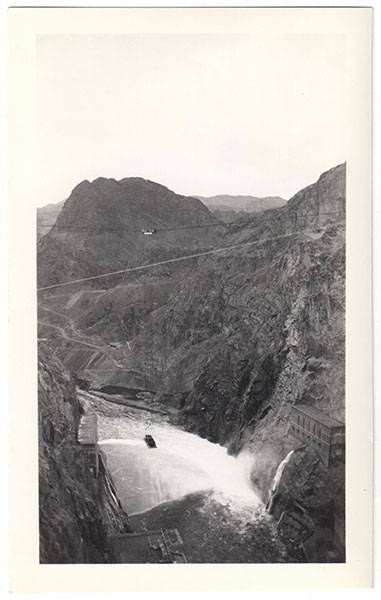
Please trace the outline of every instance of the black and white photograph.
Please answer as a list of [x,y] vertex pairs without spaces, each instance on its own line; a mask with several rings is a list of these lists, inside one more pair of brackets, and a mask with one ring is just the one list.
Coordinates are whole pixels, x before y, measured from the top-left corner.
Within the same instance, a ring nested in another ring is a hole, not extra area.
[[[35,309],[38,461],[38,561],[40,565],[156,564],[346,565],[348,555],[347,516],[347,349],[348,181],[357,177],[352,155],[351,48],[333,13],[325,11],[330,26],[319,32],[318,19],[301,28],[298,18],[310,10],[230,10],[231,20],[223,9],[184,11],[179,28],[171,27],[173,11],[146,9],[147,29],[125,32],[37,31],[34,48],[34,110],[36,138],[33,174],[34,241],[36,250]],[[358,9],[351,19],[367,20],[367,10]],[[128,9],[120,15],[128,24]]]

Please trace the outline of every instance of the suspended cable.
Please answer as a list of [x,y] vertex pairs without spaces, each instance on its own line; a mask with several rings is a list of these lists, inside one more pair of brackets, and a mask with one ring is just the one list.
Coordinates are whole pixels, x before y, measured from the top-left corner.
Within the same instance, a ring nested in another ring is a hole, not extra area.
[[[169,232],[204,228],[237,226],[242,225],[247,225],[255,222],[256,217],[264,213],[248,213],[248,218],[239,219],[234,221],[192,225],[187,225],[170,228],[165,228],[155,227],[154,232]],[[81,226],[59,225],[54,224],[52,225],[37,225],[37,228],[47,228],[51,230],[54,229],[66,231],[90,231],[101,232],[120,233],[125,232],[142,233],[143,229],[131,228],[121,226],[113,228],[114,227],[98,227],[100,228]],[[286,216],[278,215],[273,215],[268,219],[260,219],[260,222],[274,221],[274,219],[287,220],[295,219],[298,213],[295,211],[290,215]],[[311,215],[300,215],[300,218],[312,218],[327,215],[339,214],[344,211],[336,211],[322,212]],[[270,210],[278,210],[276,209],[267,209]]]
[[244,243],[222,247],[199,253],[184,256],[148,264],[149,265],[141,265],[137,266],[88,277],[50,285],[37,288],[37,292],[60,287],[84,282],[121,274],[148,269],[154,267],[177,262],[214,254],[225,251],[233,250],[239,248],[252,245],[260,244],[292,236],[299,232],[294,232],[282,235]]
[[122,231],[137,232],[141,232],[141,229],[133,229],[121,227],[113,228],[98,228],[82,226],[59,225],[55,224],[51,225],[45,225],[37,224],[37,229],[43,228],[54,229],[74,231],[95,231],[118,232]]

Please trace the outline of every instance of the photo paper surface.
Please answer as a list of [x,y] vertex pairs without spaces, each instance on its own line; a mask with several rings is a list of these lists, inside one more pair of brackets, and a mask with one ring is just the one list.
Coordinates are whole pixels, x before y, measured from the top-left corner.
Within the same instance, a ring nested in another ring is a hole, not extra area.
[[[371,567],[371,404],[370,315],[360,324],[359,315],[369,315],[370,241],[370,9],[240,9],[58,10],[30,9],[11,12],[10,25],[11,224],[19,223],[25,237],[21,251],[13,235],[15,258],[10,284],[15,344],[24,357],[25,377],[13,378],[13,397],[21,385],[21,401],[11,408],[12,442],[21,438],[11,479],[13,540],[12,580],[15,591],[102,591],[299,587],[368,586]],[[32,507],[20,517],[17,507],[27,492]]]

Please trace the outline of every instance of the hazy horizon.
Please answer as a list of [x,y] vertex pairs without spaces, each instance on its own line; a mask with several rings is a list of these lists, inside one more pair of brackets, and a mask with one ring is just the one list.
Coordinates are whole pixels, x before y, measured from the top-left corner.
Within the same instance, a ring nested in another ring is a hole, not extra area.
[[139,177],[159,183],[184,196],[249,195],[258,197],[279,196],[287,200],[301,189],[317,180],[321,173],[346,160],[346,56],[345,37],[340,35],[307,35],[169,34],[81,35],[38,35],[36,44],[37,160],[38,168],[35,173],[35,204],[40,207],[67,199],[75,186],[85,179]]
[[[182,194],[176,190],[171,188],[168,186],[164,186],[174,193],[188,197],[208,199],[213,199],[214,197],[227,196],[234,198],[242,198],[249,197],[261,199],[264,198],[273,198],[277,197],[287,201],[288,202],[292,197],[294,195],[305,187],[316,182],[320,175],[326,171],[322,171],[315,180],[298,189],[288,198],[283,197],[276,194],[256,195],[252,193],[248,194],[243,193],[237,194],[227,194],[223,192],[214,194],[207,196],[200,194]],[[67,200],[75,187],[87,179],[81,179],[72,189],[66,197],[55,201],[49,202],[46,204],[40,205],[36,208],[43,208],[51,204],[58,204]],[[99,178],[110,179],[118,181],[126,178],[115,179],[114,177],[105,177],[101,174],[100,176],[88,181],[92,182]],[[165,185],[158,181],[155,181],[156,184]],[[142,179],[149,180],[147,177],[141,177]],[[328,169],[335,167],[339,165],[334,165]],[[340,164],[347,162],[343,161]],[[132,175],[131,178],[136,177]]]

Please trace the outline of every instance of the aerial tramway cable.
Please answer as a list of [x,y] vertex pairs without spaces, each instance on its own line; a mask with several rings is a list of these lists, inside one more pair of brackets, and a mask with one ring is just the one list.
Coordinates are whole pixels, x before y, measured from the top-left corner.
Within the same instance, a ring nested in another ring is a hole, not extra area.
[[[145,231],[162,232],[167,232],[180,231],[194,229],[220,227],[226,227],[251,224],[258,214],[263,214],[261,213],[247,213],[251,217],[228,222],[222,222],[193,225],[187,225],[170,228],[165,228],[155,227],[155,229],[148,230],[119,226],[121,227],[91,227],[81,226],[59,225],[55,224],[51,225],[37,225],[38,230],[46,228],[50,230],[55,229],[59,230],[78,231],[92,231],[101,232],[120,233],[124,232],[141,233]],[[296,219],[297,211],[290,211],[292,214],[288,216],[280,216],[279,219],[283,221]],[[339,214],[343,211],[330,211],[328,212],[322,212],[314,216]],[[260,219],[261,223],[275,220],[278,216],[272,215],[270,219]],[[276,209],[267,209],[271,211]]]
[[143,270],[158,266],[201,257],[248,246],[252,245],[261,244],[268,242],[291,237],[297,233],[301,232],[294,232],[278,236],[256,240],[239,244],[222,247],[203,252],[174,258],[145,265],[141,265],[88,277],[50,285],[37,288],[37,292],[85,282],[121,274]]
[[245,246],[263,243],[274,240],[292,236],[294,233],[288,234],[271,238],[266,238],[261,240],[257,240],[240,244],[223,247],[199,253],[184,256],[148,264],[149,265],[140,265],[138,266],[88,277],[50,285],[37,288],[37,291],[41,291],[84,282],[98,279],[120,274],[142,270],[162,265],[200,257],[238,248],[245,247]]

